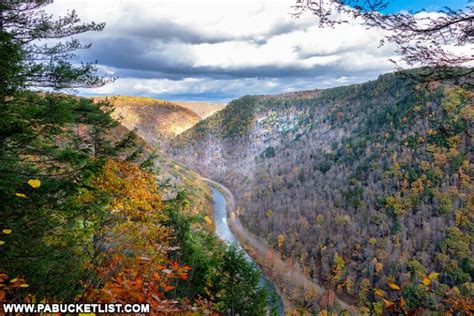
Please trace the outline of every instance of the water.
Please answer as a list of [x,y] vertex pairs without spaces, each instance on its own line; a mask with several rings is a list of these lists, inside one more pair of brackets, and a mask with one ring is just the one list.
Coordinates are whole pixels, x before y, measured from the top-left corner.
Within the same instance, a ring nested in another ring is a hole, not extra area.
[[[241,246],[237,239],[232,232],[228,224],[227,217],[227,213],[226,200],[222,193],[218,190],[211,186],[210,187],[213,193],[214,213],[214,219],[216,227],[216,233],[218,237],[224,241],[229,243],[233,245],[244,253],[246,259],[250,262],[256,264],[253,260],[248,254]],[[279,315],[284,315],[283,303],[274,286],[262,273],[262,277],[260,281],[260,286],[266,287],[269,292],[270,293],[275,296],[276,300],[275,302],[272,301],[268,304],[274,304],[273,307],[277,310]]]

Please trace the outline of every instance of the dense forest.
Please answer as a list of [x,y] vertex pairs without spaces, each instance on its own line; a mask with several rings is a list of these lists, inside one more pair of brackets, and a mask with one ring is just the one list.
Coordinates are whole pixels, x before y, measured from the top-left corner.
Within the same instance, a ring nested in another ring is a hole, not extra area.
[[143,138],[154,148],[166,146],[173,137],[181,133],[194,125],[201,119],[195,112],[175,103],[151,98],[123,96],[116,96],[114,97],[96,97],[92,98],[98,103],[102,100],[106,100],[112,104],[113,108],[112,117],[118,120],[124,126],[131,130],[135,130],[137,134]]
[[225,108],[177,137],[171,152],[173,157],[194,170],[226,185],[236,196],[239,217],[244,226],[279,252],[297,269],[302,271],[328,290],[317,292],[286,293],[300,309],[316,312],[324,308],[335,311],[339,307],[331,306],[334,294],[347,303],[356,305],[361,313],[370,314],[438,311],[472,313],[473,282],[474,196],[473,182],[472,125],[474,117],[472,82],[468,77],[462,84],[453,84],[448,81],[419,85],[403,73],[381,75],[377,80],[357,85],[271,96],[246,96],[233,101]]
[[260,315],[267,309],[267,292],[258,285],[260,274],[254,265],[248,263],[241,252],[220,242],[214,235],[210,204],[210,189],[196,174],[176,164],[112,118],[113,107],[106,100],[98,101],[63,94],[64,88],[93,87],[107,83],[107,79],[96,76],[94,64],[78,64],[72,61],[76,49],[88,47],[68,37],[90,31],[101,31],[104,25],[94,23],[82,24],[74,10],[56,21],[42,9],[51,1],[0,2],[0,295],[0,314],[2,303],[67,303],[78,302],[101,303],[149,303],[153,313],[214,313]]

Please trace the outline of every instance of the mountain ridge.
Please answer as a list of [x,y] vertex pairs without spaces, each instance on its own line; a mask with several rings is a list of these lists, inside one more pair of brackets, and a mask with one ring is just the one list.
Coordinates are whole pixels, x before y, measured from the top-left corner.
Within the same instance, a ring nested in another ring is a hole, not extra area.
[[136,129],[138,134],[151,144],[158,147],[173,137],[196,124],[201,118],[198,114],[187,108],[181,106],[172,102],[150,98],[125,96],[114,96],[112,97],[95,97],[94,100],[98,101],[107,99],[112,104],[113,108],[112,117],[118,120],[126,127],[130,130]]
[[[170,151],[170,156],[201,174],[224,184],[234,192],[239,203],[241,221],[252,232],[263,238],[278,251],[295,261],[310,276],[333,289],[336,293],[365,310],[383,307],[382,297],[399,311],[401,298],[410,305],[436,310],[451,299],[448,294],[438,294],[439,288],[457,286],[467,298],[472,292],[467,284],[472,278],[472,230],[472,221],[467,214],[472,211],[473,188],[472,183],[472,91],[448,82],[436,82],[426,88],[396,74],[386,74],[373,81],[335,88],[272,96],[246,96],[231,102],[225,109],[202,121],[175,138]],[[293,295],[294,301],[314,312],[319,308],[322,297],[320,293],[302,299]],[[440,273],[440,278],[420,296],[409,294],[422,289],[424,277],[431,272]],[[378,288],[388,294],[378,297],[370,295]],[[450,250],[447,245],[462,245],[463,251]],[[390,283],[403,290],[399,293],[391,288]],[[463,215],[464,222],[455,219]]]

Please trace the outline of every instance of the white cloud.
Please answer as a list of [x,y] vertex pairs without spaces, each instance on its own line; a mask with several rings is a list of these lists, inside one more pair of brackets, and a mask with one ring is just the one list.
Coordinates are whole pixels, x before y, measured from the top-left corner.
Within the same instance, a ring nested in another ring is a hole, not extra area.
[[170,97],[203,97],[229,99],[246,93],[276,93],[291,90],[315,88],[364,81],[394,68],[388,59],[395,57],[392,46],[378,47],[382,33],[354,24],[345,24],[332,29],[318,29],[314,16],[306,15],[296,20],[290,13],[294,0],[187,0],[123,1],[111,0],[57,0],[47,10],[58,15],[69,9],[75,8],[84,21],[105,21],[108,25],[101,34],[85,34],[80,38],[93,42],[93,47],[83,58],[98,59],[104,73],[119,75],[121,79],[103,88],[80,92],[91,94],[131,94]]

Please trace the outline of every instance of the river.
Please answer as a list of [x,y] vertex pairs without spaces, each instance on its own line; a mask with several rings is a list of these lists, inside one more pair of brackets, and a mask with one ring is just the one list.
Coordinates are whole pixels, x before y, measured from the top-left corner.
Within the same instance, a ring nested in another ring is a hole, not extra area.
[[[224,241],[234,245],[239,249],[244,252],[246,259],[250,262],[254,264],[258,267],[253,260],[248,254],[241,246],[239,242],[232,232],[228,224],[227,205],[226,199],[222,193],[214,187],[215,186],[210,185],[213,194],[214,214],[214,220],[216,228],[216,233],[219,238]],[[284,315],[284,310],[282,300],[278,294],[274,285],[266,278],[262,271],[262,277],[260,281],[260,285],[267,288],[267,289],[276,299],[276,301],[269,301],[269,304],[272,304],[273,309],[277,310],[278,315]]]

